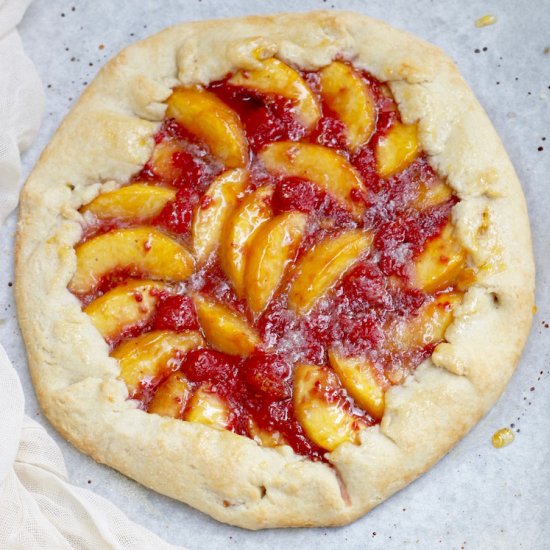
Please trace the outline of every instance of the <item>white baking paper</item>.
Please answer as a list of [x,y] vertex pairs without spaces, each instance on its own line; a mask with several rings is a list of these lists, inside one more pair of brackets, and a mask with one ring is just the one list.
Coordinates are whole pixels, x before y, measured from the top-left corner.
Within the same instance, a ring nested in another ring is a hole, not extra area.
[[[25,354],[16,319],[12,289],[15,216],[0,230],[0,340],[17,368],[24,387],[27,413],[45,426],[62,448],[72,482],[110,499],[131,518],[175,544],[182,544],[193,550],[302,548],[329,549],[512,549],[542,550],[550,547],[550,329],[544,325],[550,322],[550,71],[550,1],[496,0],[462,2],[419,0],[326,1],[194,0],[87,1],[35,0],[19,29],[27,52],[36,65],[46,89],[46,113],[38,139],[23,158],[24,175],[28,174],[56,127],[102,64],[126,45],[179,21],[313,9],[348,9],[376,17],[439,45],[452,57],[489,114],[506,147],[523,184],[529,206],[538,271],[537,310],[531,335],[513,380],[495,407],[453,451],[421,478],[352,525],[334,529],[303,529],[250,532],[221,524],[183,504],[154,493],[84,455],[65,442],[50,426],[39,409],[27,370]],[[503,449],[492,448],[491,435],[498,429],[512,424],[516,437],[514,443]],[[475,21],[488,13],[497,17],[495,25],[477,29]]]

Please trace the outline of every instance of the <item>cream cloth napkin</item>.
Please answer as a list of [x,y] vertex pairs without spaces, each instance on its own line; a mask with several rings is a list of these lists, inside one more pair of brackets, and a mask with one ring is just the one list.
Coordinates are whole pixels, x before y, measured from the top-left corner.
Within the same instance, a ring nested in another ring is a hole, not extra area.
[[[39,424],[24,415],[24,397],[19,379],[0,343],[0,550],[63,550],[67,549],[88,550],[161,550],[174,548],[144,528],[132,522],[109,501],[89,491],[70,484],[61,451],[54,441]],[[43,94],[40,80],[30,59],[24,54],[20,38],[15,28],[32,0],[0,0],[0,226],[17,205],[21,172],[20,152],[30,145],[38,130],[43,109]]]

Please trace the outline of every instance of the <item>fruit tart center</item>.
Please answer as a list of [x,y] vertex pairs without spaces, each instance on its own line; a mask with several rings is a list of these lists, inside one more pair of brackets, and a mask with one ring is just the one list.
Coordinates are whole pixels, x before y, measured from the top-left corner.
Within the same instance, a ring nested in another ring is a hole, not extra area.
[[443,341],[455,308],[473,277],[467,255],[454,236],[450,213],[458,199],[430,165],[420,146],[417,126],[404,123],[388,86],[345,61],[335,61],[318,71],[304,72],[273,57],[254,70],[239,71],[205,87],[177,87],[168,100],[165,119],[156,135],[152,156],[142,170],[118,189],[103,193],[82,208],[85,233],[76,248],[77,270],[69,285],[116,358],[130,395],[148,412],[233,431],[265,446],[290,445],[297,453],[321,460],[341,443],[358,443],[360,430],[378,423],[384,414],[386,390],[402,381]]

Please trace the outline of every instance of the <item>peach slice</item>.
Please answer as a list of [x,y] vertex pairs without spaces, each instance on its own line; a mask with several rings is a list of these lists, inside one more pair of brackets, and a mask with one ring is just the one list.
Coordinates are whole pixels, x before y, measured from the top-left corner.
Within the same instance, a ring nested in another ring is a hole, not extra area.
[[115,218],[124,221],[141,221],[150,219],[159,214],[167,203],[175,199],[176,190],[167,188],[137,183],[100,195],[82,209],[83,213],[90,212],[102,221]]
[[417,347],[422,347],[440,342],[444,339],[446,331],[453,319],[453,309],[462,302],[462,293],[456,292],[448,292],[439,295],[432,301],[422,307],[417,316],[405,322],[398,325],[388,332],[390,339],[390,345],[398,349],[405,350]]
[[243,192],[246,185],[247,172],[242,169],[234,169],[223,173],[213,181],[195,210],[192,225],[192,233],[194,253],[198,262],[204,262],[217,246],[220,240],[225,223],[236,205],[238,195]]
[[350,211],[355,219],[359,220],[365,209],[365,204],[359,199],[364,191],[364,186],[358,173],[344,157],[332,149],[320,145],[290,142],[276,142],[268,145],[259,153],[259,157],[269,172],[278,175],[289,177],[296,177],[308,180],[329,194],[344,208]]
[[307,220],[307,215],[296,212],[287,212],[279,215],[264,223],[257,231],[251,243],[249,254],[246,264],[244,279],[248,303],[252,311],[257,314],[261,313],[271,298],[281,281],[288,263],[293,259],[304,232]]
[[226,306],[219,303],[203,295],[196,294],[193,298],[201,327],[209,343],[218,350],[231,355],[247,356],[262,342],[254,329],[240,316]]
[[347,64],[336,61],[320,70],[320,76],[321,94],[328,107],[335,113],[345,126],[350,150],[355,151],[364,144],[368,142],[374,131],[376,120],[376,106],[368,87],[361,77]]
[[193,259],[190,253],[179,243],[152,227],[144,226],[136,228],[114,230],[91,239],[76,247],[76,255],[77,265],[75,274],[69,284],[69,290],[78,294],[84,294],[93,290],[98,284],[103,276],[117,269],[134,269],[154,280],[182,281],[192,274],[194,267]]
[[429,185],[424,182],[420,183],[418,195],[415,201],[415,206],[420,210],[435,206],[447,201],[452,197],[452,189],[442,181],[438,180],[433,185]]
[[147,322],[153,316],[158,300],[159,291],[166,288],[164,284],[145,280],[136,280],[115,288],[91,302],[84,310],[100,333],[107,340],[111,340],[119,334],[126,328]]
[[165,140],[155,145],[152,155],[149,163],[154,173],[162,178],[171,182],[176,179],[180,172],[174,164],[173,159],[174,154],[182,150],[177,141],[173,140]]
[[174,418],[181,418],[190,395],[190,386],[188,380],[182,372],[176,371],[171,374],[156,391],[147,409],[147,412]]
[[274,190],[272,186],[265,186],[258,189],[243,199],[242,203],[232,213],[227,222],[221,238],[220,261],[223,270],[232,283],[236,292],[240,297],[244,296],[244,284],[245,264],[250,242],[257,229],[273,215],[270,201]]
[[208,384],[202,384],[196,391],[191,398],[184,416],[184,420],[203,424],[216,429],[222,430],[227,428],[230,418],[228,405],[220,396],[213,392]]
[[366,411],[376,420],[380,420],[383,416],[385,405],[385,390],[375,373],[373,366],[366,359],[360,358],[347,358],[340,354],[332,348],[329,352],[329,360],[331,365],[338,376],[342,384],[358,405]]
[[307,313],[313,306],[317,300],[323,296],[357,260],[360,256],[370,250],[373,235],[360,230],[349,230],[336,237],[330,237],[320,242],[303,257],[297,265],[295,270],[296,276],[291,286],[288,296],[289,307],[301,314]]
[[248,147],[243,127],[237,113],[230,108],[214,94],[201,88],[177,88],[168,100],[167,117],[173,117],[180,124],[191,133],[195,135],[208,146],[213,155],[222,160],[227,168],[237,168],[246,166],[248,162]]
[[309,130],[315,127],[320,117],[320,110],[316,98],[307,84],[299,73],[278,59],[270,58],[263,61],[261,68],[243,71],[239,71],[228,80],[230,84],[265,94],[275,94],[292,100],[296,107],[298,120]]
[[449,221],[439,236],[429,242],[424,250],[416,260],[414,266],[413,282],[414,286],[430,293],[449,286],[457,280],[466,263],[466,253],[462,246],[453,238],[453,228],[451,222]]
[[308,436],[314,443],[328,451],[332,451],[341,444],[345,442],[358,443],[358,434],[363,425],[359,418],[355,417],[348,412],[344,406],[345,398],[329,399],[327,394],[333,394],[341,387],[337,376],[328,369],[313,365],[299,364],[295,370],[294,387],[294,404],[296,416]]
[[418,130],[416,124],[410,125],[406,125],[398,122],[393,125],[385,136],[381,138],[376,147],[376,161],[378,174],[382,177],[388,177],[403,170],[411,164],[416,158],[420,151],[420,143],[418,139]]
[[286,437],[278,431],[270,431],[259,427],[257,423],[253,419],[249,419],[249,434],[252,439],[262,446],[269,447],[273,447],[287,444]]
[[194,348],[204,345],[204,340],[198,331],[191,331],[180,333],[169,331],[153,331],[130,339],[119,345],[110,355],[119,361],[120,369],[120,377],[125,381],[131,398],[136,393],[141,383],[152,383],[170,370],[168,363],[178,353],[184,353]]

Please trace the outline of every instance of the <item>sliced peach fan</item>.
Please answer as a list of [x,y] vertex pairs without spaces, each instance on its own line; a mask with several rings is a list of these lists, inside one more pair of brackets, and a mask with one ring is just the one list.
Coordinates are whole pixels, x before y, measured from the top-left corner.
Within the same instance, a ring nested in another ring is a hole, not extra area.
[[86,224],[85,237],[76,247],[76,271],[69,285],[117,360],[130,397],[150,413],[232,431],[265,446],[289,445],[298,453],[318,461],[342,444],[358,444],[361,430],[382,421],[387,390],[402,382],[443,340],[467,285],[474,281],[468,255],[455,238],[451,212],[458,199],[430,165],[421,148],[416,125],[405,125],[387,86],[342,59],[311,73],[274,58],[258,60],[258,69],[238,71],[208,86],[177,87],[167,101],[166,117],[155,139],[155,147],[145,168],[119,189],[103,193],[81,209]]

